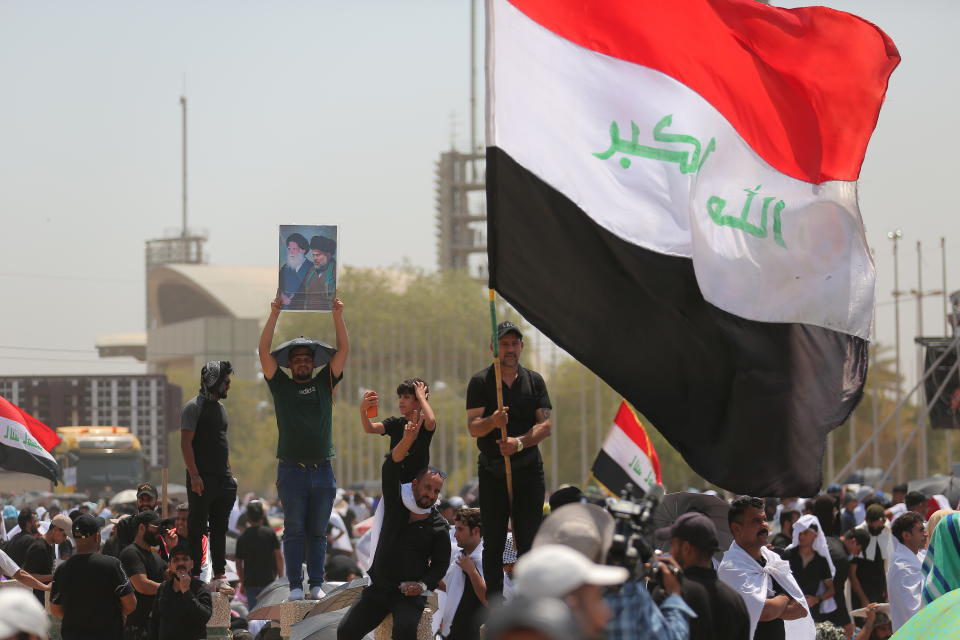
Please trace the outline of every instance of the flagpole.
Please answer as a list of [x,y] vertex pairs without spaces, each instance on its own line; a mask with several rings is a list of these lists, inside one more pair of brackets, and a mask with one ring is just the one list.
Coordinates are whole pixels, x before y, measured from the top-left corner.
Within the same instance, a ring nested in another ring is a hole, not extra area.
[[[502,379],[499,355],[499,342],[497,334],[497,320],[495,302],[495,291],[491,288],[489,292],[490,313],[492,330],[491,339],[493,354],[493,363],[495,375],[497,406],[499,411],[503,409]],[[508,503],[512,511],[512,502],[513,490],[511,461],[509,455],[503,454],[505,470]],[[505,443],[508,437],[506,425],[500,427],[501,439]]]

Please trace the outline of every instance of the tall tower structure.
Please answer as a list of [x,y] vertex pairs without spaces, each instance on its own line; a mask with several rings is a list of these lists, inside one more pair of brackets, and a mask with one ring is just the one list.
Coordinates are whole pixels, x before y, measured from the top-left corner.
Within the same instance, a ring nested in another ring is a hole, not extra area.
[[482,165],[485,155],[478,153],[466,153],[450,150],[441,154],[436,166],[436,186],[438,266],[440,270],[458,269],[467,270],[470,274],[480,278],[486,278],[486,227],[484,171],[477,169],[476,164]]

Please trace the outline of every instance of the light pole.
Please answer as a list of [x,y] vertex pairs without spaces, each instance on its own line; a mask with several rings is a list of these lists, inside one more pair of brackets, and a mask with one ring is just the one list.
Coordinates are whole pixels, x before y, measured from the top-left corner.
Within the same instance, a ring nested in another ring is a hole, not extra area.
[[[893,290],[895,317],[895,406],[900,404],[902,394],[901,383],[901,350],[900,327],[899,298],[902,293],[899,289],[898,242],[902,237],[902,232],[897,229],[886,234],[892,243],[894,266],[894,292]],[[899,454],[902,444],[902,426],[901,413],[898,409],[896,418],[895,431],[896,454]],[[898,461],[896,467],[896,477],[898,485],[903,482],[902,456]]]
[[[917,252],[917,289],[911,289],[909,293],[915,297],[917,308],[917,327],[916,331],[917,337],[922,337],[924,333],[923,308],[922,303],[924,297],[943,294],[943,290],[936,290],[924,291],[922,285],[922,244],[918,240],[916,244]],[[917,417],[918,442],[917,457],[917,476],[922,477],[928,477],[928,462],[927,424],[925,411],[919,411]],[[924,346],[917,342],[917,368],[918,382],[922,382],[924,370],[923,356]],[[918,398],[926,398],[925,386],[921,385]]]

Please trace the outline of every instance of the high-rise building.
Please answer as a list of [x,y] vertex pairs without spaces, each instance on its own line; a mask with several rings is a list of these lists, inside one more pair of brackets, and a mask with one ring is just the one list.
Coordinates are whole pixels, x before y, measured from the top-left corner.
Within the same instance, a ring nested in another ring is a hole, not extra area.
[[484,155],[463,153],[452,150],[442,153],[436,165],[436,189],[438,266],[440,270],[461,269],[478,278],[486,279],[486,228]]
[[140,439],[147,465],[156,468],[166,466],[167,433],[178,429],[182,395],[180,387],[169,384],[165,375],[66,375],[62,376],[0,376],[0,395],[6,398],[52,428],[64,426],[126,426]]

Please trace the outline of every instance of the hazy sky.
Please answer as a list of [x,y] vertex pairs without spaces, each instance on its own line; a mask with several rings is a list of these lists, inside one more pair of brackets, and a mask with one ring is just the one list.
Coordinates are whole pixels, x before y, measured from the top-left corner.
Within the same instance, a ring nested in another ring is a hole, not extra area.
[[[180,226],[180,97],[185,79],[190,112],[190,226],[208,231],[210,261],[220,264],[273,264],[278,223],[340,224],[342,259],[347,264],[385,267],[405,260],[432,269],[435,265],[434,160],[451,142],[451,112],[457,112],[457,142],[463,150],[468,136],[468,0],[208,2],[45,2],[0,0],[0,230],[0,286],[5,304],[0,320],[0,374],[139,371],[140,365],[97,359],[93,348],[97,335],[144,330],[143,242]],[[870,242],[877,249],[879,340],[893,341],[892,262],[887,230],[901,228],[901,290],[916,287],[916,240],[924,242],[924,289],[940,287],[939,237],[947,236],[950,288],[960,289],[960,227],[950,194],[960,133],[957,115],[960,1],[904,2],[900,0],[826,1],[822,4],[857,13],[890,33],[902,55],[864,165],[860,185],[861,208]],[[913,368],[914,302],[901,306],[906,366]],[[925,303],[927,334],[942,332],[939,298]],[[810,4],[778,1],[779,6]]]

